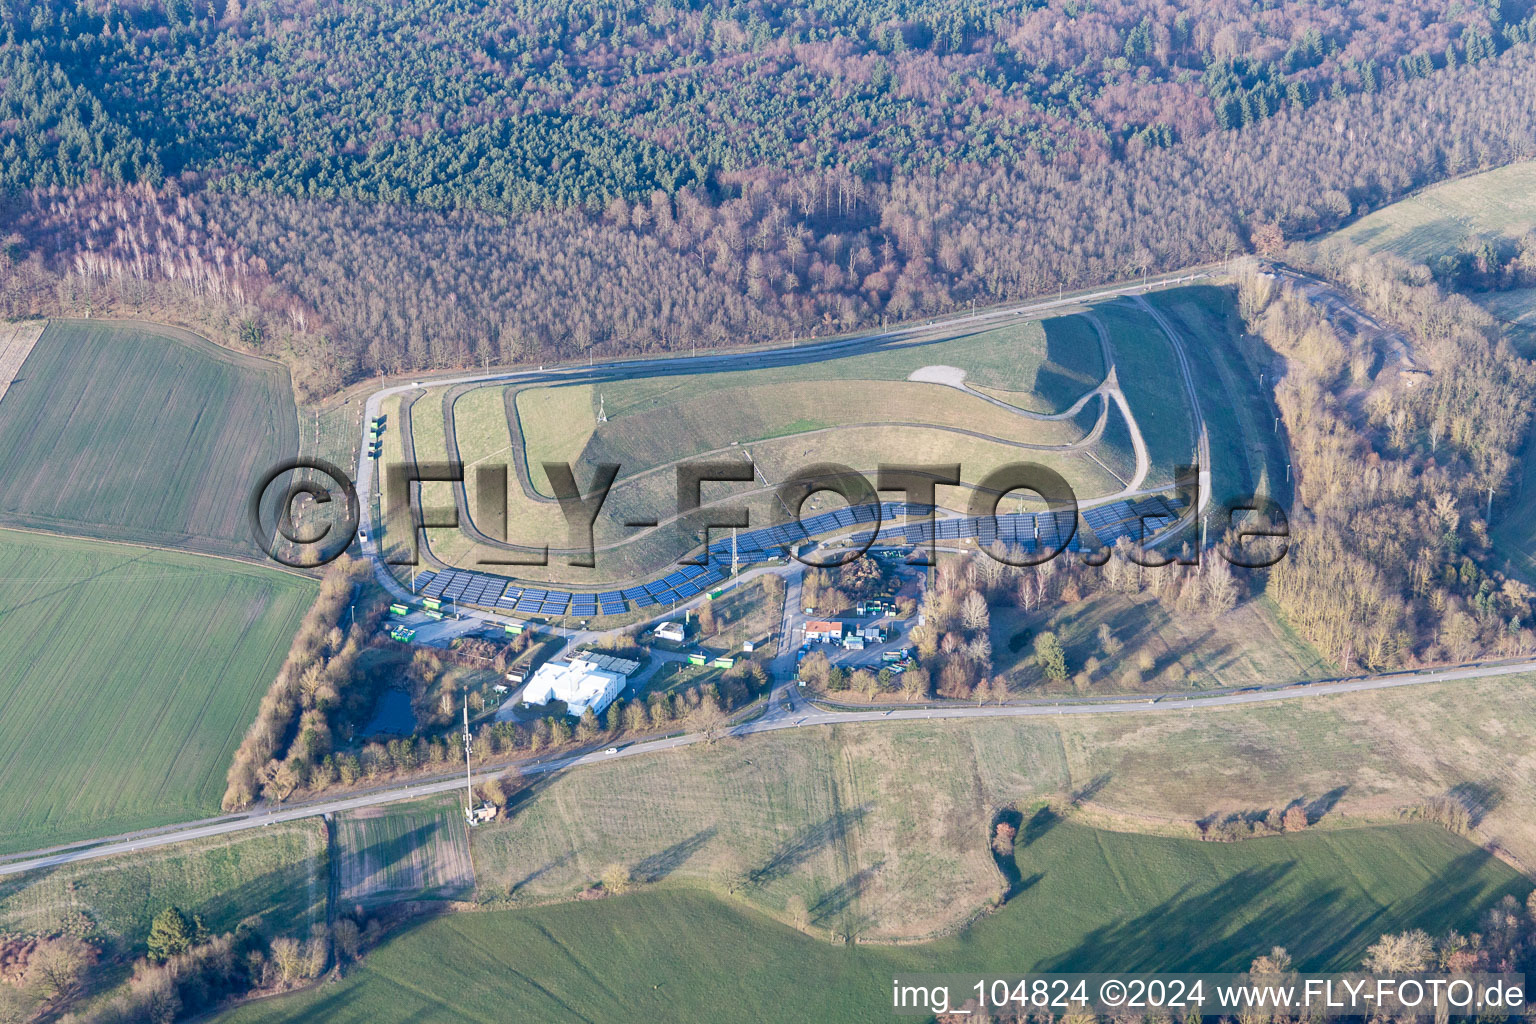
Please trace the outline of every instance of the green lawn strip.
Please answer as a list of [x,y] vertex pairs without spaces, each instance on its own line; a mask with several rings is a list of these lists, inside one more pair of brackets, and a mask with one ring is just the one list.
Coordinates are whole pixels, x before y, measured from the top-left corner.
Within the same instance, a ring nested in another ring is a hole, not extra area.
[[324,831],[317,818],[64,866],[0,879],[0,931],[18,934],[75,933],[102,943],[109,953],[127,956],[140,956],[154,914],[171,905],[199,916],[210,931],[221,934],[247,921],[269,935],[290,934],[307,937],[311,925],[325,920],[327,875]]
[[1103,320],[1109,333],[1119,380],[1149,450],[1152,469],[1149,482],[1171,479],[1176,466],[1192,464],[1194,453],[1194,434],[1176,356],[1170,342],[1150,315],[1129,305],[1112,301],[1095,307],[1095,313]]

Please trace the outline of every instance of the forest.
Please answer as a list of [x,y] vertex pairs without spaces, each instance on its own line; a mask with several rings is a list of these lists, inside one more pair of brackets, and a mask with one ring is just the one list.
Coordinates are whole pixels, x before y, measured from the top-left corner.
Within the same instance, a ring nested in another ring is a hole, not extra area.
[[302,395],[318,397],[374,374],[799,338],[1226,258],[1275,228],[1282,239],[1320,232],[1429,181],[1531,155],[1533,15],[1522,4],[1363,3],[1333,6],[1058,0],[1022,6],[967,0],[790,6],[718,3],[565,6],[483,2],[396,4],[116,0],[6,1],[0,15],[8,40],[0,128],[6,194],[0,250],[0,313],[129,312],[162,317],[289,362]]
[[1275,393],[1289,437],[1300,502],[1290,554],[1270,570],[1267,591],[1291,624],[1345,671],[1430,662],[1454,662],[1526,652],[1535,639],[1529,627],[1536,589],[1496,570],[1489,533],[1494,498],[1510,494],[1536,391],[1536,365],[1515,353],[1490,316],[1462,296],[1440,291],[1425,267],[1333,244],[1291,247],[1287,257],[1349,284],[1373,314],[1406,326],[1416,357],[1427,369],[1423,382],[1379,373],[1365,341],[1341,336],[1311,302],[1272,280],[1250,275],[1241,289],[1248,328],[1286,359],[1287,373]]

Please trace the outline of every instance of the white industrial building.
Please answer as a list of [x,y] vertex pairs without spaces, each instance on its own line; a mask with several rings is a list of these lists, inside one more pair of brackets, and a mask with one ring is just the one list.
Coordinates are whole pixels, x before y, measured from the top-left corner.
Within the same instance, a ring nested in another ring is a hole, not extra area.
[[528,681],[522,696],[523,703],[543,705],[558,699],[566,704],[570,715],[579,717],[590,707],[595,714],[601,714],[624,689],[630,676],[639,666],[638,662],[595,652],[580,652],[567,661],[554,661],[541,666]]

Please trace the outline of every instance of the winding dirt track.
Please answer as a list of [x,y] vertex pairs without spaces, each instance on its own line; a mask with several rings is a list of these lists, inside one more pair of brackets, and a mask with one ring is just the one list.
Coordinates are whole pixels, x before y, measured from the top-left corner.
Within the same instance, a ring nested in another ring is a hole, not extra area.
[[[431,381],[432,386],[456,387],[492,383],[547,384],[623,380],[636,377],[686,375],[751,367],[789,366],[852,354],[929,345],[936,327],[953,329],[968,325],[981,329],[1012,321],[1015,317],[1052,310],[1081,307],[1097,301],[1142,293],[1152,288],[1184,285],[1210,276],[1206,270],[1194,269],[1147,282],[1100,289],[1071,296],[1032,302],[962,315],[896,329],[808,344],[681,357],[645,358],[593,364],[475,374]],[[371,519],[373,494],[377,490],[376,469],[365,448],[359,452],[356,481],[361,511],[360,525],[362,554],[373,562],[377,581],[397,598],[411,596],[394,578],[379,551]],[[387,397],[421,389],[415,382],[380,389],[366,399],[363,421],[378,417],[380,403]],[[1141,434],[1116,383],[1109,395],[1125,415],[1134,440]],[[1086,507],[1147,492],[1130,484],[1117,495],[1081,503]],[[409,443],[409,422],[400,424],[410,458],[415,458]],[[427,562],[441,567],[428,550],[424,552]],[[527,481],[524,458],[519,481]],[[1138,473],[1133,485],[1143,484],[1144,474]],[[609,581],[608,586],[624,585],[618,581]],[[1144,451],[1144,442],[1132,441]]]
[[[1119,382],[1106,325],[1088,309],[1081,313],[1095,328],[1106,373],[1100,383],[1080,396],[1065,410],[1054,414],[1022,409],[971,387],[961,379],[951,383],[937,379],[923,381],[940,386],[948,386],[1026,420],[1047,422],[1069,420],[1095,399],[1103,400],[1095,425],[1080,439],[1065,444],[1049,445],[1022,442],[974,430],[909,421],[878,421],[843,424],[801,432],[795,437],[807,437],[858,428],[920,428],[964,436],[1016,449],[1086,457],[1124,485],[1120,491],[1081,503],[1086,508],[1161,490],[1143,486],[1150,471],[1150,457],[1145,440]],[[1124,480],[1090,450],[1105,433],[1111,401],[1116,405],[1127,426],[1136,462],[1132,480]],[[511,443],[513,471],[525,501],[554,505],[557,500],[538,493],[529,476],[525,439],[515,409],[516,390],[506,387],[503,399]],[[490,535],[477,522],[468,497],[466,480],[452,483],[460,513],[460,529],[478,545],[522,557],[537,556],[541,549],[507,542]],[[441,405],[447,451],[452,460],[462,462],[453,405],[465,393],[493,382],[476,379],[456,383],[445,391]],[[625,483],[668,472],[687,461],[732,454],[733,445],[721,447],[649,467],[624,477]],[[676,524],[683,516],[677,515],[658,520],[657,526],[639,529],[623,540],[596,546],[595,551],[610,551],[641,541]],[[772,485],[734,492],[730,497],[704,503],[704,508],[773,492]],[[401,410],[402,432],[409,438],[415,402]],[[439,568],[453,568],[440,561],[424,542],[421,547],[429,564]],[[549,547],[549,556],[566,556],[577,553],[578,549]],[[1186,389],[1193,394],[1193,381],[1186,376]],[[420,516],[419,493],[412,508]],[[414,462],[414,454],[407,444],[407,459]],[[1188,375],[1186,361],[1180,367]],[[1197,406],[1193,417],[1200,419]]]

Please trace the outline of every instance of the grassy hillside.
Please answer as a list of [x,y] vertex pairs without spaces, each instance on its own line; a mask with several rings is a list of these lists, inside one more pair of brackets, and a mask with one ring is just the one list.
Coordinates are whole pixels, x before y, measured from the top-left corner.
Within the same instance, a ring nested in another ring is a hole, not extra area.
[[[907,375],[927,365],[947,365],[964,369],[967,381],[1030,411],[1052,413],[1065,409],[1102,379],[1104,366],[1096,334],[1079,316],[1013,324],[898,348],[789,366],[687,376],[662,376],[589,384],[523,389],[516,397],[518,425],[527,447],[531,478],[541,493],[550,493],[539,466],[542,461],[618,461],[630,472],[723,447],[854,423],[921,422],[963,427],[1033,444],[1060,444],[1083,436],[1071,423],[1031,422],[939,385],[905,383]],[[599,394],[608,423],[598,424]]]
[[1269,389],[1259,385],[1259,373],[1240,352],[1243,327],[1232,290],[1209,286],[1196,286],[1150,294],[1146,300],[1167,318],[1184,339],[1210,440],[1213,497],[1219,501],[1233,495],[1267,494],[1284,504],[1289,501],[1290,486],[1286,481],[1286,452],[1274,425],[1275,411]]
[[230,757],[280,664],[301,616],[315,595],[314,583],[291,575],[214,558],[0,530],[0,824],[0,853],[216,813]]
[[0,879],[0,931],[19,934],[75,933],[94,939],[109,953],[140,957],[153,916],[169,904],[200,916],[210,930],[219,934],[247,921],[269,934],[307,935],[311,924],[324,921],[328,875],[323,825],[314,819],[50,869]]
[[455,797],[350,811],[336,817],[335,830],[339,898],[343,906],[370,905],[407,899],[456,899],[472,890],[474,877],[461,801]]
[[[1332,235],[1373,251],[1386,251],[1411,261],[1433,265],[1439,257],[1457,253],[1486,240],[1513,241],[1536,227],[1536,162],[1522,162],[1438,184],[1363,217]],[[1510,327],[1513,337],[1529,351],[1536,338],[1536,287],[1471,293],[1469,297]]]
[[0,405],[0,524],[27,526],[89,536],[235,555],[258,556],[245,515],[250,488],[271,466],[297,452],[298,426],[287,371],[277,364],[229,353],[185,332],[145,324],[55,320],[44,331]]
[[[1062,412],[1101,381],[1105,372],[1104,349],[1091,315],[1071,314],[956,332],[953,326],[876,350],[827,360],[807,352],[805,363],[698,375],[662,374],[634,379],[550,386],[431,390],[411,408],[410,427],[420,459],[444,457],[440,408],[450,408],[458,430],[458,455],[470,466],[509,454],[524,464],[535,498],[516,483],[511,487],[510,540],[529,546],[564,545],[567,529],[541,469],[544,461],[571,462],[581,467],[616,461],[622,472],[596,524],[597,571],[571,570],[557,554],[549,567],[519,567],[520,579],[587,584],[625,579],[658,570],[697,545],[697,537],[671,523],[678,513],[674,462],[687,457],[742,459],[747,448],[761,471],[758,488],[717,486],[705,499],[745,504],[754,524],[770,523],[782,510],[766,481],[783,481],[809,464],[831,461],[870,471],[883,461],[962,463],[964,479],[974,482],[1001,463],[1027,459],[1057,468],[1083,498],[1102,496],[1122,489],[1134,470],[1130,439],[1117,406],[1110,409],[1103,433],[1080,450],[1051,450],[1081,441],[1096,428],[1105,405],[1095,399],[1068,420],[1042,421],[1007,409],[1038,413]],[[1170,356],[1165,342],[1134,309],[1113,310],[1110,337],[1126,349],[1122,377],[1139,417],[1147,418],[1161,475],[1177,460],[1165,450],[1166,435],[1187,432],[1188,411],[1166,408],[1180,393],[1169,390]],[[458,530],[429,530],[433,553],[460,566],[493,556]],[[937,366],[959,367],[973,394],[939,384],[906,380],[915,370]],[[446,502],[447,486],[423,485],[424,497]],[[1212,318],[1195,323],[1196,330],[1226,330]],[[965,507],[964,491],[944,496],[951,507]],[[644,533],[624,523],[651,521],[661,525]],[[509,415],[498,418],[497,401],[505,402]]]
[[1068,822],[1056,824],[1018,850],[1016,861],[1028,887],[1007,906],[955,938],[907,947],[829,945],[710,895],[683,888],[665,888],[598,902],[438,918],[387,943],[341,984],[246,1007],[221,1019],[237,1024],[316,1020],[378,1024],[505,1019],[552,1021],[706,1020],[756,1022],[867,1021],[885,1014],[892,974],[911,972],[1020,972],[1029,970],[1238,969],[1273,944],[1286,945],[1304,967],[1336,969],[1355,967],[1365,946],[1382,932],[1417,925],[1433,930],[1473,926],[1481,908],[1508,891],[1523,898],[1530,884],[1480,850],[1429,825],[1378,828],[1223,844],[1105,832]]
[[1521,459],[1518,490],[1495,510],[1494,528],[1491,534],[1493,542],[1505,560],[1505,569],[1536,585],[1536,429],[1527,440]]
[[1517,163],[1431,186],[1413,195],[1367,215],[1337,232],[1335,236],[1376,251],[1387,251],[1414,262],[1428,262],[1445,253],[1456,251],[1470,240],[1483,237],[1516,237],[1536,227],[1536,162]]
[[845,922],[869,940],[921,938],[956,926],[999,891],[996,872],[977,840],[996,808],[1075,794],[1094,811],[1156,830],[1192,836],[1194,819],[1279,808],[1301,799],[1327,824],[1378,822],[1432,797],[1454,792],[1479,806],[1479,835],[1536,864],[1536,829],[1528,812],[1536,795],[1525,739],[1536,726],[1536,674],[1304,699],[1263,705],[1190,711],[1172,703],[1138,713],[806,728],[591,766],[539,782],[509,822],[476,830],[472,841],[481,900],[535,901],[571,897],[617,862],[646,880],[696,880],[723,887],[774,915],[785,915],[795,898],[812,907],[829,893],[853,887]]
[[[1152,469],[1148,484],[1171,481],[1175,466],[1192,462],[1195,451],[1195,435],[1176,356],[1170,342],[1153,318],[1124,299],[1099,305],[1093,312],[1107,328],[1121,387],[1126,396],[1148,448]],[[1191,343],[1207,339],[1186,339]]]

